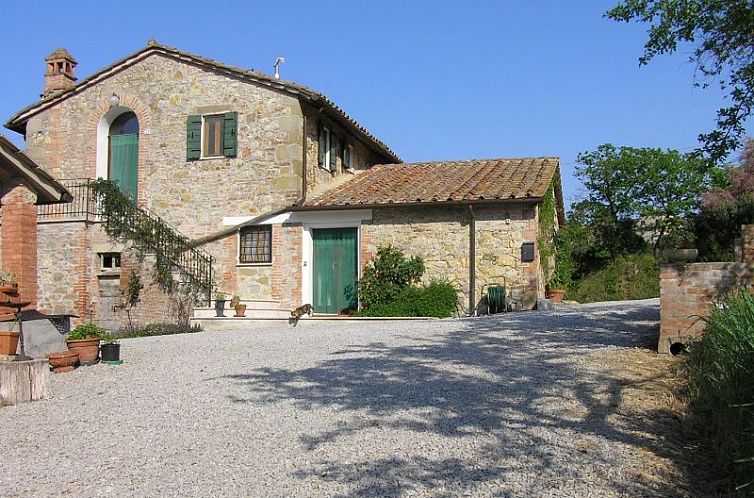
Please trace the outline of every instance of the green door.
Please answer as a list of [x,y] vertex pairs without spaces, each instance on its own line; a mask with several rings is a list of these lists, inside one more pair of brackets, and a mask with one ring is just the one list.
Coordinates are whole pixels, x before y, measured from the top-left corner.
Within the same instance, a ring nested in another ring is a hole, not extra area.
[[137,200],[138,168],[138,134],[110,135],[110,169],[109,178],[120,186],[121,191],[134,201]]
[[316,229],[312,231],[313,243],[313,306],[316,312],[320,313],[337,314],[349,308],[356,308],[357,303],[356,294],[357,268],[357,228],[336,228],[334,229]]

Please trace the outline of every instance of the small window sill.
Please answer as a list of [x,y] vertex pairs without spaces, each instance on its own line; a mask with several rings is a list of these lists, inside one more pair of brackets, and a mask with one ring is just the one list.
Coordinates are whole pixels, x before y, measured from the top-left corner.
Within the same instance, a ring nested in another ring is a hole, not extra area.
[[236,263],[235,267],[241,267],[239,268],[248,267],[270,267],[274,264],[271,262],[267,262],[265,263]]
[[119,276],[121,275],[121,271],[120,267],[115,269],[100,269],[98,275],[99,276]]

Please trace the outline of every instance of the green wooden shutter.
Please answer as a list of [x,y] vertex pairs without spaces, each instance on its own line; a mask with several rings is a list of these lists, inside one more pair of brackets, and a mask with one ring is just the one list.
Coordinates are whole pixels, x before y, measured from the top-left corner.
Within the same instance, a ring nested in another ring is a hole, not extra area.
[[190,115],[187,120],[187,145],[186,160],[193,160],[201,158],[201,129],[202,123],[201,116],[197,115]]
[[345,169],[351,169],[351,154],[350,147],[347,140],[343,142],[342,157],[342,164]]
[[327,146],[326,136],[325,129],[320,122],[318,125],[318,167],[325,167],[325,157]]
[[337,159],[339,152],[339,148],[340,142],[339,137],[331,133],[330,145],[331,145],[330,151],[330,155],[329,168],[331,172],[336,170]]
[[224,114],[223,143],[223,155],[226,157],[237,157],[237,112],[229,112]]

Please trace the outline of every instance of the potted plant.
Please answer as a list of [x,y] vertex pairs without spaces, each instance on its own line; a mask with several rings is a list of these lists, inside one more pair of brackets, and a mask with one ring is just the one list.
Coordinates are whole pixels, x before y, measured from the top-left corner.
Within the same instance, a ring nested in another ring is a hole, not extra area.
[[547,289],[548,298],[554,303],[560,303],[563,299],[565,295],[568,281],[563,274],[565,272],[556,263],[556,267],[548,284]]
[[234,295],[232,299],[230,305],[234,308],[236,317],[245,317],[245,312],[247,305],[245,304],[241,304],[239,295]]
[[99,355],[99,348],[101,339],[105,333],[104,329],[92,324],[82,324],[75,327],[68,336],[66,343],[70,351],[78,352],[79,356],[79,360],[82,365],[90,365],[96,362]]
[[48,361],[52,369],[53,373],[62,373],[74,370],[79,360],[78,352],[70,351],[61,351],[59,352],[54,352],[47,355]]
[[79,360],[79,356],[77,352],[73,351],[62,351],[58,352],[54,352],[47,355],[48,361],[52,369],[53,373],[62,373],[71,371],[75,369],[75,367]]
[[215,296],[215,311],[217,317],[224,317],[224,311],[226,300],[226,295],[221,292],[217,292]]
[[14,330],[16,323],[14,320],[0,325],[0,326],[6,330],[0,330],[0,355],[5,356],[9,356],[16,355],[19,341],[20,333]]
[[110,338],[104,338],[100,349],[101,351],[101,359],[103,363],[110,364],[121,364],[123,360],[120,360],[120,344],[118,340],[112,337]]

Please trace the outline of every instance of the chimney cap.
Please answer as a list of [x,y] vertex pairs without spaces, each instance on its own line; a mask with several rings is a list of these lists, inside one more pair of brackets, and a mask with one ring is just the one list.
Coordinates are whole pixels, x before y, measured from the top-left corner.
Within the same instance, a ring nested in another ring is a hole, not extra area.
[[78,63],[73,57],[66,49],[61,47],[57,49],[50,54],[46,57],[45,61],[48,62],[55,60],[65,59],[74,64]]

